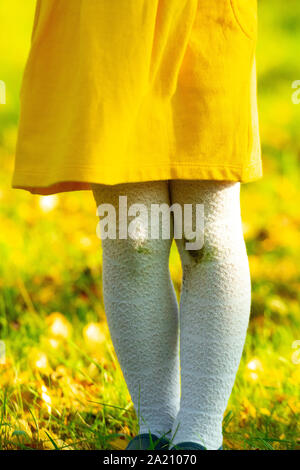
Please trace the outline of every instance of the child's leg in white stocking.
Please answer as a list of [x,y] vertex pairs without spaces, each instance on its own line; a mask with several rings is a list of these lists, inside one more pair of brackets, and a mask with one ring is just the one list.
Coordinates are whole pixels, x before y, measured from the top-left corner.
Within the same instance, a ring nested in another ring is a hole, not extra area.
[[[171,225],[171,239],[148,239],[141,226],[140,240],[120,239],[109,239],[102,240],[103,258],[103,291],[106,315],[112,341],[137,414],[140,413],[139,432],[165,433],[171,429],[179,407],[180,394],[178,346],[178,305],[169,270],[169,253],[172,240],[173,225]],[[114,186],[92,185],[96,204],[109,203],[115,207],[118,221],[119,195],[126,195],[128,208],[132,203],[143,203],[147,208],[150,215],[150,204],[169,203],[168,185],[166,181],[157,181],[153,182],[122,184]]]
[[171,185],[172,203],[187,204],[204,204],[204,244],[203,249],[186,251],[184,239],[176,240],[183,266],[183,281],[180,304],[181,403],[179,412],[173,426],[173,435],[179,423],[178,430],[173,443],[192,441],[203,445],[208,449],[218,449],[222,443],[222,420],[233,385],[243,350],[250,312],[250,280],[248,260],[242,230],[240,211],[240,184],[232,182],[192,181],[172,180]]

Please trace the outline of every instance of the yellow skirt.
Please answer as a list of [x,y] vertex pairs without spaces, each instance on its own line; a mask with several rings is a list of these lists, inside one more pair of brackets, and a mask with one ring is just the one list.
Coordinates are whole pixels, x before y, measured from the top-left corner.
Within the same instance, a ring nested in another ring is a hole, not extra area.
[[15,164],[12,186],[40,194],[51,194],[63,191],[90,189],[90,183],[114,184],[143,181],[177,179],[204,179],[249,182],[262,177],[262,170],[257,107],[255,53],[257,34],[257,0],[37,0],[30,52],[25,68],[20,95],[21,107]]

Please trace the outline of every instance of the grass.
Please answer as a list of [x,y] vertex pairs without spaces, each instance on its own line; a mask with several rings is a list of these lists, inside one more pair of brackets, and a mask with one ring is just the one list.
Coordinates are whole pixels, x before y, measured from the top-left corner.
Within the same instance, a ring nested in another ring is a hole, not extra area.
[[[25,5],[17,0],[12,0],[5,5],[1,3],[0,12],[7,19],[0,33],[0,79],[7,83],[7,104],[0,107],[0,200],[0,338],[6,346],[6,361],[0,365],[0,449],[122,449],[137,431],[137,419],[110,339],[105,317],[101,284],[101,247],[96,236],[96,212],[90,192],[81,192],[43,198],[10,188],[19,109],[18,92],[29,43],[34,2],[28,0]],[[224,419],[224,449],[299,449],[300,367],[295,341],[300,340],[299,292],[300,240],[299,144],[300,108],[292,103],[292,82],[300,78],[300,64],[296,53],[300,38],[300,6],[298,1],[259,0],[260,30],[257,56],[260,117],[264,170],[264,179],[242,187],[242,215],[252,278],[252,312],[246,344],[236,381]],[[181,268],[177,251],[173,243],[170,264],[172,277],[179,297],[181,283]]]

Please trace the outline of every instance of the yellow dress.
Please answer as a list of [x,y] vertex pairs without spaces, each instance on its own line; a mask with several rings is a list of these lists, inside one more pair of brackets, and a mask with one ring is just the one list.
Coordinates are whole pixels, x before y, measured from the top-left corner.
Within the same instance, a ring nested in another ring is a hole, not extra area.
[[177,179],[205,179],[249,182],[262,177],[262,168],[258,121],[256,85],[255,52],[257,36],[257,0],[37,0],[30,51],[25,68],[20,94],[20,119],[12,186],[40,194],[51,194],[63,191],[90,189],[90,183],[114,184],[143,181]]

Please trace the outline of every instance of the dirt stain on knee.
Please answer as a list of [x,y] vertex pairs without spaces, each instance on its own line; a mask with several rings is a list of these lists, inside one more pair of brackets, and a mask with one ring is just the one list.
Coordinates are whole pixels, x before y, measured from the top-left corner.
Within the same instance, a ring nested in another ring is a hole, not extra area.
[[137,245],[136,250],[138,253],[145,254],[150,254],[151,252],[150,248],[146,246],[141,245]]

